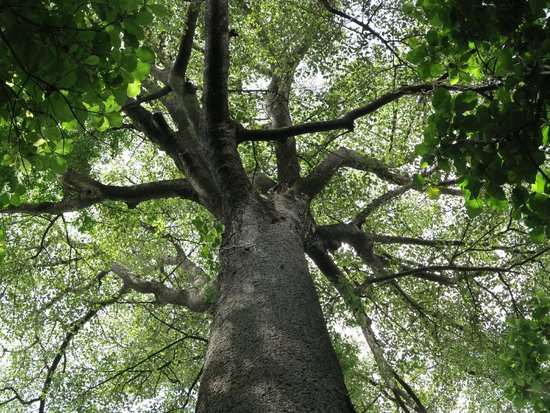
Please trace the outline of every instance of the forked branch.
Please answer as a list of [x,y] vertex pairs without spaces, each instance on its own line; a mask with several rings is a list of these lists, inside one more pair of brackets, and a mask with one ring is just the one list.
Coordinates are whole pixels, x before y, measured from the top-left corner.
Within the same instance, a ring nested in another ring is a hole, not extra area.
[[343,167],[349,167],[355,169],[373,173],[381,179],[397,185],[408,185],[412,180],[408,177],[393,173],[389,169],[382,161],[368,156],[360,154],[354,151],[342,147],[328,155],[315,167],[311,173],[297,184],[297,189],[311,198],[318,194],[339,169]]
[[149,281],[141,279],[119,264],[115,262],[110,269],[122,279],[124,286],[138,292],[155,295],[156,304],[161,305],[171,304],[185,307],[194,312],[204,313],[210,310],[213,304],[208,298],[206,293],[206,289],[195,289],[191,290],[173,289],[158,281]]

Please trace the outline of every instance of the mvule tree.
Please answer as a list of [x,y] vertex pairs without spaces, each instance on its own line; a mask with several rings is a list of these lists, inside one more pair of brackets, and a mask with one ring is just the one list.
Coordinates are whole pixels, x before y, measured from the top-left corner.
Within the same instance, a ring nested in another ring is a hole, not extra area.
[[[550,92],[550,43],[547,3],[535,1],[486,2],[464,1],[420,2],[196,0],[167,3],[146,0],[76,1],[0,1],[0,110],[3,240],[0,378],[0,405],[8,411],[129,411],[265,412],[446,411],[459,408],[480,411],[512,411],[505,392],[517,407],[548,408],[548,279],[545,275],[550,228],[548,144],[548,96]],[[362,334],[364,353],[349,335],[352,327]]]

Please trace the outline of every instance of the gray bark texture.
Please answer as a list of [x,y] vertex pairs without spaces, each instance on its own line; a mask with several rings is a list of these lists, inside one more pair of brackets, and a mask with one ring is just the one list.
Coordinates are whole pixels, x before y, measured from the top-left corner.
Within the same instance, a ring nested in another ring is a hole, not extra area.
[[254,197],[234,214],[226,234],[221,250],[222,269],[218,281],[218,294],[196,412],[353,412],[336,355],[331,343],[311,276],[306,262],[303,243],[306,219],[299,201],[275,193],[268,202]]

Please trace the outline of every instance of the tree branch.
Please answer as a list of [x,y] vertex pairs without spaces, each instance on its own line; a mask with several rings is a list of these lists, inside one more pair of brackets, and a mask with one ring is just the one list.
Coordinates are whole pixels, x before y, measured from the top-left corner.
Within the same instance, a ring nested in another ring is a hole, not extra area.
[[205,18],[205,64],[203,85],[204,129],[206,140],[211,157],[209,160],[213,163],[213,169],[221,190],[222,200],[222,209],[228,218],[231,210],[242,203],[251,192],[251,184],[245,172],[237,149],[235,123],[230,119],[228,101],[229,41],[228,16],[228,0],[207,0]]
[[325,245],[334,245],[334,242],[343,242],[353,247],[357,254],[364,263],[380,274],[384,276],[388,275],[383,262],[373,251],[374,244],[371,238],[357,226],[353,224],[333,224],[335,225],[320,226],[316,228],[316,234]]
[[66,199],[56,202],[49,202],[22,204],[18,206],[10,206],[0,211],[0,213],[7,214],[23,213],[28,214],[50,214],[57,215],[69,212],[80,210],[105,201],[121,201],[127,204],[129,208],[133,208],[140,203],[148,200],[168,198],[179,198],[191,200],[200,203],[197,194],[186,179],[168,180],[134,185],[125,187],[121,186],[106,185],[88,177],[69,170],[66,174],[59,175],[58,179],[68,188],[76,192],[78,196],[72,199]]
[[[266,97],[266,108],[273,128],[279,128],[292,126],[292,122],[289,109],[289,101],[296,68],[308,49],[307,45],[300,45],[290,52],[290,57],[280,65],[283,66],[281,74],[276,74],[277,70],[272,69],[273,76],[269,85]],[[280,184],[292,184],[300,177],[300,168],[296,148],[296,143],[294,138],[287,138],[276,141],[275,152],[277,161],[278,179]]]
[[60,362],[65,355],[66,350],[75,336],[76,336],[83,326],[89,321],[102,309],[114,303],[126,292],[122,288],[115,296],[110,299],[97,304],[92,308],[82,317],[71,325],[62,342],[52,362],[47,368],[46,377],[42,389],[40,398],[39,413],[44,413],[46,405],[46,398],[49,392],[54,375]]
[[229,120],[228,93],[227,83],[228,79],[229,57],[228,0],[206,0],[206,7],[205,40],[205,57],[204,86],[203,96],[207,122],[213,125],[225,124]]
[[178,50],[178,53],[170,74],[170,78],[177,77],[181,79],[185,79],[186,72],[193,47],[193,40],[196,28],[196,25],[200,9],[201,1],[192,1],[189,6],[186,23],[186,29],[181,39]]
[[491,90],[495,90],[498,86],[497,84],[491,84],[479,87],[467,86],[449,86],[443,85],[439,82],[404,86],[394,91],[385,94],[366,105],[351,111],[342,117],[332,120],[312,122],[276,129],[252,130],[241,127],[238,130],[238,142],[251,141],[272,141],[312,133],[342,129],[353,130],[355,121],[361,117],[365,116],[394,101],[406,95],[430,92],[440,87],[443,87],[450,90],[470,90],[480,93]]
[[149,294],[154,294],[157,305],[163,305],[170,304],[187,307],[190,311],[202,313],[210,311],[214,304],[207,298],[204,290],[193,290],[173,289],[157,281],[147,281],[140,279],[118,263],[113,263],[111,270],[121,278],[125,286],[139,292]]
[[344,12],[335,8],[330,4],[328,0],[320,0],[321,4],[325,7],[325,9],[331,13],[350,21],[356,24],[383,43],[386,48],[396,57],[399,62],[406,66],[410,66],[407,62],[403,60],[399,54],[391,44],[368,24],[363,22]]
[[[214,179],[210,165],[199,149],[204,135],[196,133],[194,126],[199,124],[199,119],[195,119],[195,123],[191,126],[188,116],[190,114],[188,106],[171,105],[169,98],[163,102],[169,110],[173,119],[181,129],[177,132],[172,130],[161,113],[153,113],[138,105],[130,107],[125,110],[138,129],[143,132],[150,141],[156,144],[172,158],[177,168],[185,174],[190,184],[195,190],[200,201],[210,212],[219,217],[221,212],[220,201],[220,193],[217,183]],[[187,93],[185,89],[182,94],[175,96],[179,102],[197,101],[193,93]]]
[[410,275],[420,278],[441,283],[445,285],[456,285],[456,280],[431,273],[431,271],[450,269],[469,271],[487,271],[494,270],[494,267],[470,267],[442,266],[424,267],[412,270],[408,270],[395,274],[391,274],[386,270],[386,266],[382,259],[374,253],[373,248],[375,242],[398,243],[405,243],[419,245],[435,246],[448,245],[462,245],[461,241],[430,240],[402,237],[385,236],[372,233],[365,233],[356,225],[352,223],[350,224],[336,224],[316,227],[316,234],[325,245],[334,245],[335,242],[343,242],[353,247],[357,254],[365,264],[372,268],[379,276],[365,280],[361,285],[359,292],[368,285],[398,278]]
[[454,279],[431,273],[434,271],[445,271],[468,272],[496,272],[498,273],[511,271],[510,269],[499,267],[491,267],[489,266],[475,267],[448,265],[438,265],[434,266],[427,266],[403,271],[396,273],[367,279],[360,285],[360,289],[364,289],[366,286],[377,283],[400,278],[407,276],[412,276],[448,285],[455,285],[457,281]]
[[352,223],[360,228],[365,222],[368,217],[378,208],[384,204],[396,198],[413,188],[414,183],[410,183],[389,191],[381,195],[370,202],[364,209],[359,212],[353,220]]
[[[411,269],[392,274],[387,271],[384,262],[374,253],[373,248],[375,242],[384,243],[398,243],[430,246],[435,247],[445,245],[463,245],[463,241],[443,240],[428,240],[413,238],[381,235],[363,232],[355,224],[334,224],[332,225],[320,226],[316,228],[316,233],[325,245],[332,245],[335,241],[344,242],[352,246],[363,262],[377,272],[378,276],[367,279],[361,284],[358,290],[363,290],[369,285],[409,276],[424,279],[446,285],[456,285],[458,279],[445,277],[434,272],[447,270],[461,272],[505,272],[510,271],[519,264],[512,264],[509,268],[497,267],[476,267],[449,265],[427,266]],[[536,254],[541,255],[544,251]]]
[[[125,113],[130,117],[135,127],[142,132],[143,132],[148,139],[155,144],[159,145],[161,149],[174,158],[176,150],[174,139],[174,132],[170,129],[162,115],[162,114],[152,113],[138,104],[134,105],[128,105],[123,108]],[[175,159],[177,167],[181,166],[177,163],[177,159]]]
[[298,182],[297,187],[298,190],[312,198],[321,191],[341,167],[350,167],[355,169],[373,173],[381,179],[400,185],[407,185],[411,183],[411,178],[395,174],[389,171],[389,168],[380,160],[364,155],[359,154],[356,152],[342,147],[328,155],[313,169],[309,175]]
[[[188,276],[191,282],[195,288],[200,288],[206,285],[209,279],[207,273],[199,266],[189,259],[187,255],[177,240],[172,234],[166,232],[161,234],[161,237],[167,239],[175,248],[177,255],[176,257],[165,257],[159,260],[159,263],[164,270],[164,266],[173,265],[180,269],[184,274]],[[141,222],[142,227],[152,233],[158,233],[158,228],[145,222]]]
[[327,252],[317,244],[313,243],[308,246],[307,254],[313,261],[319,269],[333,285],[354,317],[361,329],[377,365],[379,372],[387,387],[394,395],[398,404],[407,411],[407,406],[418,412],[425,413],[425,408],[410,386],[398,375],[388,362],[385,357],[383,349],[372,328],[372,321],[366,312],[360,298],[356,294],[352,285],[344,276],[338,267]]
[[145,96],[141,96],[136,99],[131,100],[122,107],[123,112],[130,107],[140,105],[140,104],[159,99],[165,96],[173,90],[170,86],[165,86],[160,89]]
[[0,401],[0,407],[1,407],[10,403],[16,400],[23,405],[29,405],[40,401],[40,398],[37,397],[32,399],[27,400],[21,397],[15,388],[14,388],[10,386],[8,387],[0,388],[0,393],[1,393],[5,391],[11,391],[14,395],[10,398],[6,400]]
[[453,240],[433,240],[401,236],[383,235],[372,233],[367,234],[371,240],[378,243],[385,244],[399,244],[418,245],[435,247],[448,246],[461,246],[465,245],[463,241]]
[[150,354],[143,358],[139,361],[131,366],[118,371],[113,375],[107,378],[96,383],[90,387],[85,390],[82,395],[87,393],[101,386],[106,383],[111,381],[130,371],[152,359],[158,355],[163,353],[172,347],[188,339],[198,340],[202,342],[207,342],[207,340],[201,337],[189,335],[184,335],[184,336],[170,343],[158,350]]

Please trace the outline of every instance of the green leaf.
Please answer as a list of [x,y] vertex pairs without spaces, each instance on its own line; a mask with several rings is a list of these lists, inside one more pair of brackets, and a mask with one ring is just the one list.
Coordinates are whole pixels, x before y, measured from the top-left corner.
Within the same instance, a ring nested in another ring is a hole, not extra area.
[[425,61],[426,57],[428,56],[428,52],[425,46],[418,46],[405,55],[405,58],[409,61],[414,64],[419,64]]
[[10,197],[7,193],[3,193],[1,194],[0,195],[0,207],[4,208],[10,204]]
[[500,200],[504,200],[506,199],[506,195],[502,187],[493,183],[490,183],[487,188],[487,192],[493,197],[496,199]]
[[543,242],[544,242],[545,236],[544,228],[542,227],[536,227],[531,230],[529,234],[531,240],[536,243],[539,244]]
[[50,106],[50,110],[57,120],[64,122],[69,122],[73,120],[74,116],[72,108],[70,107],[66,97],[60,93],[53,93],[49,99]]
[[424,177],[420,174],[414,174],[412,178],[414,183],[419,186],[423,186],[426,181],[425,177]]
[[123,123],[123,119],[122,115],[118,112],[111,112],[106,114],[106,117],[108,120],[110,127],[115,127],[113,128],[121,127]]
[[532,186],[532,190],[537,193],[542,194],[546,193],[545,192],[546,180],[544,176],[539,172],[538,172],[536,176],[536,178],[535,182]]
[[159,17],[163,17],[168,16],[169,12],[165,6],[157,3],[158,4],[149,4],[148,7],[155,16]]
[[129,84],[128,83],[127,92],[127,96],[132,98],[138,96],[141,90],[141,83],[140,81],[136,79],[136,80]]
[[467,116],[461,117],[459,121],[459,126],[463,131],[468,132],[473,132],[478,130],[480,124],[476,115],[468,115]]
[[483,208],[483,201],[479,199],[472,199],[466,201],[466,207],[467,213],[470,218],[474,218],[480,214],[482,212]]
[[21,200],[19,195],[17,194],[12,194],[10,198],[10,204],[14,206],[17,206],[21,205]]
[[145,80],[150,71],[150,64],[139,61],[136,68],[132,73],[133,77],[138,80],[141,81]]
[[74,147],[73,140],[71,139],[64,139],[56,142],[55,147],[56,145],[55,152],[56,153],[61,155],[65,155],[68,154],[72,151]]
[[95,66],[99,64],[100,59],[98,56],[94,55],[89,55],[88,57],[84,59],[82,63],[86,65],[93,66]]
[[148,26],[153,22],[154,18],[153,14],[149,9],[145,8],[144,8],[140,11],[139,11],[137,15],[135,15],[134,19],[136,23],[137,24],[143,27],[147,27]]
[[545,146],[546,146],[548,142],[549,130],[549,125],[545,125],[541,128],[542,140],[542,145]]
[[513,63],[512,52],[511,48],[507,47],[499,52],[497,56],[497,63],[495,73],[496,76],[504,76],[513,70]]
[[514,207],[514,208],[518,208],[526,203],[529,197],[529,193],[528,192],[524,187],[520,186],[516,186],[512,192],[512,200]]
[[[127,33],[131,36],[127,38],[125,35],[125,41],[128,41],[132,47],[138,46],[139,42],[137,41],[144,38],[144,31],[142,25],[135,19],[128,19],[124,21],[124,27]],[[136,41],[132,41],[132,37],[133,36]]]
[[149,63],[153,63],[156,57],[154,52],[151,48],[143,46],[135,50],[136,54],[136,55],[142,62]]
[[453,100],[454,105],[454,109],[456,113],[461,114],[465,112],[473,109],[476,107],[478,98],[476,93],[471,91],[467,91],[459,94]]
[[76,70],[71,70],[65,74],[57,83],[58,88],[63,89],[68,89],[72,88],[76,85],[77,79],[77,74]]
[[439,199],[440,195],[440,191],[439,189],[434,187],[431,187],[427,189],[426,193],[429,198],[433,200],[435,200]]
[[63,173],[67,171],[67,161],[63,158],[58,156],[54,156],[52,159],[51,164],[51,170],[55,173],[59,174]]
[[433,152],[433,147],[430,145],[425,144],[427,143],[422,143],[415,146],[415,154],[421,156],[429,154]]
[[450,92],[446,89],[442,88],[438,88],[434,93],[432,97],[432,105],[436,111],[442,111],[446,112],[450,111],[451,107],[451,96]]

